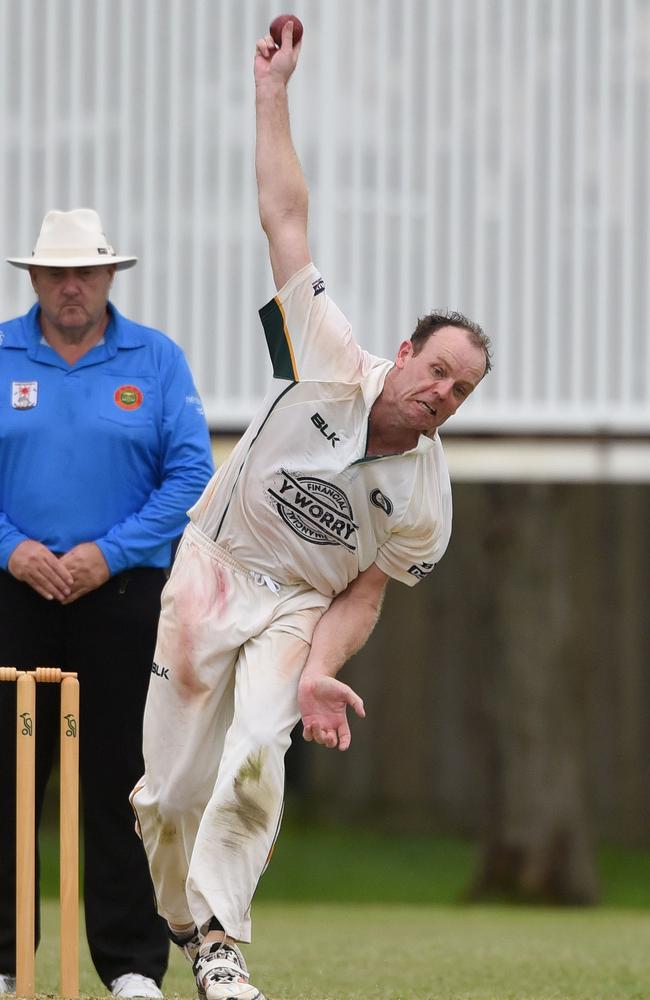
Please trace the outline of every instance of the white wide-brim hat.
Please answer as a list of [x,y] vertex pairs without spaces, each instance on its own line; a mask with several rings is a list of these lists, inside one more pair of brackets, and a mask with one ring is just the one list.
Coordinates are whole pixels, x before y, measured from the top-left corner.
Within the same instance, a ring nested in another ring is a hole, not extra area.
[[65,212],[53,210],[45,215],[37,241],[31,257],[27,258],[6,258],[9,263],[20,268],[29,268],[34,266],[51,267],[83,267],[107,265],[113,265],[119,270],[133,267],[137,261],[137,257],[118,256],[106,238],[99,215],[93,209],[81,208]]

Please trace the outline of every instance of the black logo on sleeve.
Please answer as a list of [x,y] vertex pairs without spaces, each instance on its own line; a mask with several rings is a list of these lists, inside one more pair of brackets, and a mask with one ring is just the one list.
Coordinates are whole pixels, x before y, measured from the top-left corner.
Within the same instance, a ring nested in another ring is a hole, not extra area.
[[415,564],[408,569],[408,572],[420,580],[425,578],[434,568],[435,564],[424,562],[419,564]]
[[325,287],[324,278],[320,277],[311,283],[314,291],[314,298],[325,291]]
[[336,443],[341,440],[335,431],[329,431],[329,426],[322,416],[318,413],[314,413],[310,418],[312,422],[320,431],[323,435],[331,444],[334,449],[336,447]]
[[354,533],[358,528],[354,521],[352,509],[346,496],[337,486],[314,477],[296,477],[281,469],[282,479],[279,490],[269,488],[267,492],[272,499],[282,520],[301,538],[313,544],[324,545],[340,545],[352,553],[356,550]]
[[385,512],[388,517],[390,517],[394,508],[392,501],[378,489],[373,489],[369,495],[369,498],[372,504]]

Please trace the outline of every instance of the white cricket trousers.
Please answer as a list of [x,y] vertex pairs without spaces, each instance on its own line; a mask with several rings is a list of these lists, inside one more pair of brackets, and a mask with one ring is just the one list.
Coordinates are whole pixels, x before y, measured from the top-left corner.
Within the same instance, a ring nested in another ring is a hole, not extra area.
[[250,942],[250,908],[253,895],[270,854],[280,825],[284,795],[284,756],[290,743],[290,734],[299,717],[297,689],[315,626],[332,600],[303,585],[281,586],[247,570],[191,523],[181,541],[170,578],[163,592],[161,618],[144,719],[144,777],[133,791],[132,800],[149,863],[160,914],[175,925],[194,923],[203,931],[214,915],[231,938]]

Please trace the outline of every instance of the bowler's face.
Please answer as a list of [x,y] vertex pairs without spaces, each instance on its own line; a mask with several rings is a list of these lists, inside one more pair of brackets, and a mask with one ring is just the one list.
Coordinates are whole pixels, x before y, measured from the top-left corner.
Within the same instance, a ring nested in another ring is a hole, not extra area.
[[417,355],[413,354],[413,344],[409,341],[402,342],[395,362],[397,370],[393,384],[397,392],[396,406],[400,420],[407,426],[422,433],[429,434],[446,421],[469,396],[485,374],[486,357],[482,348],[472,343],[466,331],[452,326],[440,328],[429,337]]
[[70,268],[35,266],[30,269],[32,283],[44,316],[62,335],[79,333],[92,328],[103,319],[115,270],[112,264],[99,266]]

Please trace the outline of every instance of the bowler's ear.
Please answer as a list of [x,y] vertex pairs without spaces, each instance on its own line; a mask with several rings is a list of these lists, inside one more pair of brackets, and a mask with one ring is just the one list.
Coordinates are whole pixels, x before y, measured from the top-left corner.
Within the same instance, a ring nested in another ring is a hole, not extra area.
[[398,350],[395,363],[398,368],[403,368],[406,362],[413,354],[413,346],[411,340],[406,340],[401,343]]

